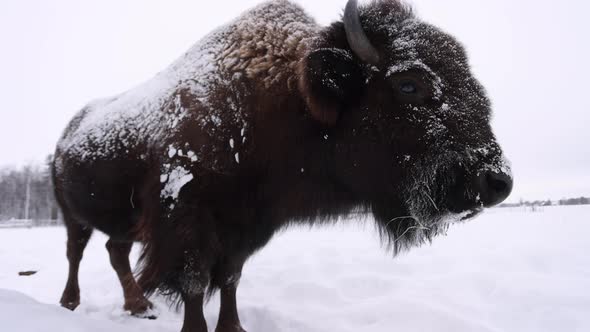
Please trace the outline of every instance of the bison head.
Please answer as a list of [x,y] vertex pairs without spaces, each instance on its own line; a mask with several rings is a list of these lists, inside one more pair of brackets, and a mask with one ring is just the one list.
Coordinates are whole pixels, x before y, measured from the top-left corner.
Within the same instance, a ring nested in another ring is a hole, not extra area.
[[409,8],[395,0],[375,2],[361,8],[352,0],[347,4],[342,21],[325,28],[314,43],[300,67],[300,89],[312,117],[323,124],[329,138],[334,142],[331,146],[337,181],[364,200],[363,204],[372,210],[380,227],[398,250],[429,240],[435,235],[445,231],[449,221],[464,220],[474,216],[484,208],[498,204],[508,196],[512,187],[510,170],[490,127],[490,103],[483,88],[472,75],[464,49],[453,37],[418,19]]

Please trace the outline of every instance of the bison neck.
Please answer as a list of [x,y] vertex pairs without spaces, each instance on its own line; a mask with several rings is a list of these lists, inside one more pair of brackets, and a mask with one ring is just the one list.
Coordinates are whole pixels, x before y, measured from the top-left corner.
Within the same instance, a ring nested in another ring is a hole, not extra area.
[[295,221],[312,222],[331,220],[338,216],[348,213],[356,208],[366,204],[346,184],[340,181],[335,171],[334,143],[330,136],[330,130],[320,125],[310,117],[304,103],[296,94],[287,96],[274,95],[274,99],[267,99],[262,103],[264,112],[257,113],[256,122],[254,160],[264,160],[258,165],[259,171],[258,193],[260,208],[266,211],[264,218],[279,225]]

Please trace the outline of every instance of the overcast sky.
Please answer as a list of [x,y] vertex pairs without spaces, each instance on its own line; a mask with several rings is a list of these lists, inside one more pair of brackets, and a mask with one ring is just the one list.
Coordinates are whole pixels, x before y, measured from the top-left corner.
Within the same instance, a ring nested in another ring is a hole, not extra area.
[[[52,151],[58,138],[69,119],[89,100],[119,93],[151,77],[178,57],[203,35],[260,1],[254,0],[170,0],[164,1],[124,0],[81,1],[77,0],[2,0],[0,10],[0,165],[19,165],[29,161],[41,160]],[[411,1],[421,17],[455,35],[467,48],[474,72],[488,90],[494,106],[494,129],[508,157],[512,161],[516,187],[510,200],[556,198],[578,195],[590,196],[590,93],[589,89],[590,69],[589,21],[590,2],[570,0],[557,2],[548,0],[415,0]],[[347,0],[296,0],[323,25],[339,17]]]

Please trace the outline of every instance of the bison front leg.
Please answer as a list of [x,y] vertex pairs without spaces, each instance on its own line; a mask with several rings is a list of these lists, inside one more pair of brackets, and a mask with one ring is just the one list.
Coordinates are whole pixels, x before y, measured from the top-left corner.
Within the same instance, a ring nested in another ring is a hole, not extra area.
[[177,271],[178,279],[176,280],[177,286],[180,291],[181,297],[184,303],[184,317],[183,326],[180,332],[207,332],[207,326],[203,312],[204,294],[210,282],[210,265],[204,257],[211,257],[203,251],[192,249],[188,249],[184,251],[184,258],[182,267],[182,271]]
[[219,318],[215,332],[246,332],[241,325],[238,314],[236,296],[237,289],[241,276],[241,272],[244,260],[236,260],[232,262],[225,262],[217,272],[214,282],[216,287],[219,287],[220,291],[220,305]]
[[238,314],[237,307],[236,296],[237,286],[237,282],[222,287],[220,291],[220,297],[221,303],[218,323],[215,332],[246,332],[241,326]]
[[182,296],[184,304],[184,310],[185,308],[183,325],[181,331],[182,332],[207,332],[207,325],[204,316],[203,312],[203,308],[204,294],[203,293],[199,294],[183,294]]

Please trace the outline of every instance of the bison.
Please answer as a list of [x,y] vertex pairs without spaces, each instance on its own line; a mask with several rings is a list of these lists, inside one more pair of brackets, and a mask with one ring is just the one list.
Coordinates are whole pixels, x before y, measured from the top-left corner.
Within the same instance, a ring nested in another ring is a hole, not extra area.
[[[201,310],[205,300],[219,289],[221,302],[217,332],[243,332],[237,313],[236,291],[244,262],[278,231],[290,225],[328,223],[352,212],[372,213],[386,247],[396,253],[431,240],[455,221],[464,221],[507,198],[512,188],[510,169],[490,128],[491,106],[484,90],[471,73],[464,48],[451,36],[418,18],[408,6],[397,0],[379,0],[358,8],[355,0],[349,0],[341,20],[322,28],[296,4],[283,0],[263,3],[205,37],[169,67],[144,84],[116,96],[88,103],[70,122],[57,145],[53,167],[55,190],[67,229],[68,280],[60,304],[73,310],[79,303],[78,266],[93,228],[110,235],[106,246],[124,291],[125,308],[138,315],[152,306],[145,296],[158,290],[185,304],[183,332],[202,332],[208,330]],[[137,283],[130,268],[128,254],[134,240],[144,243]]]

